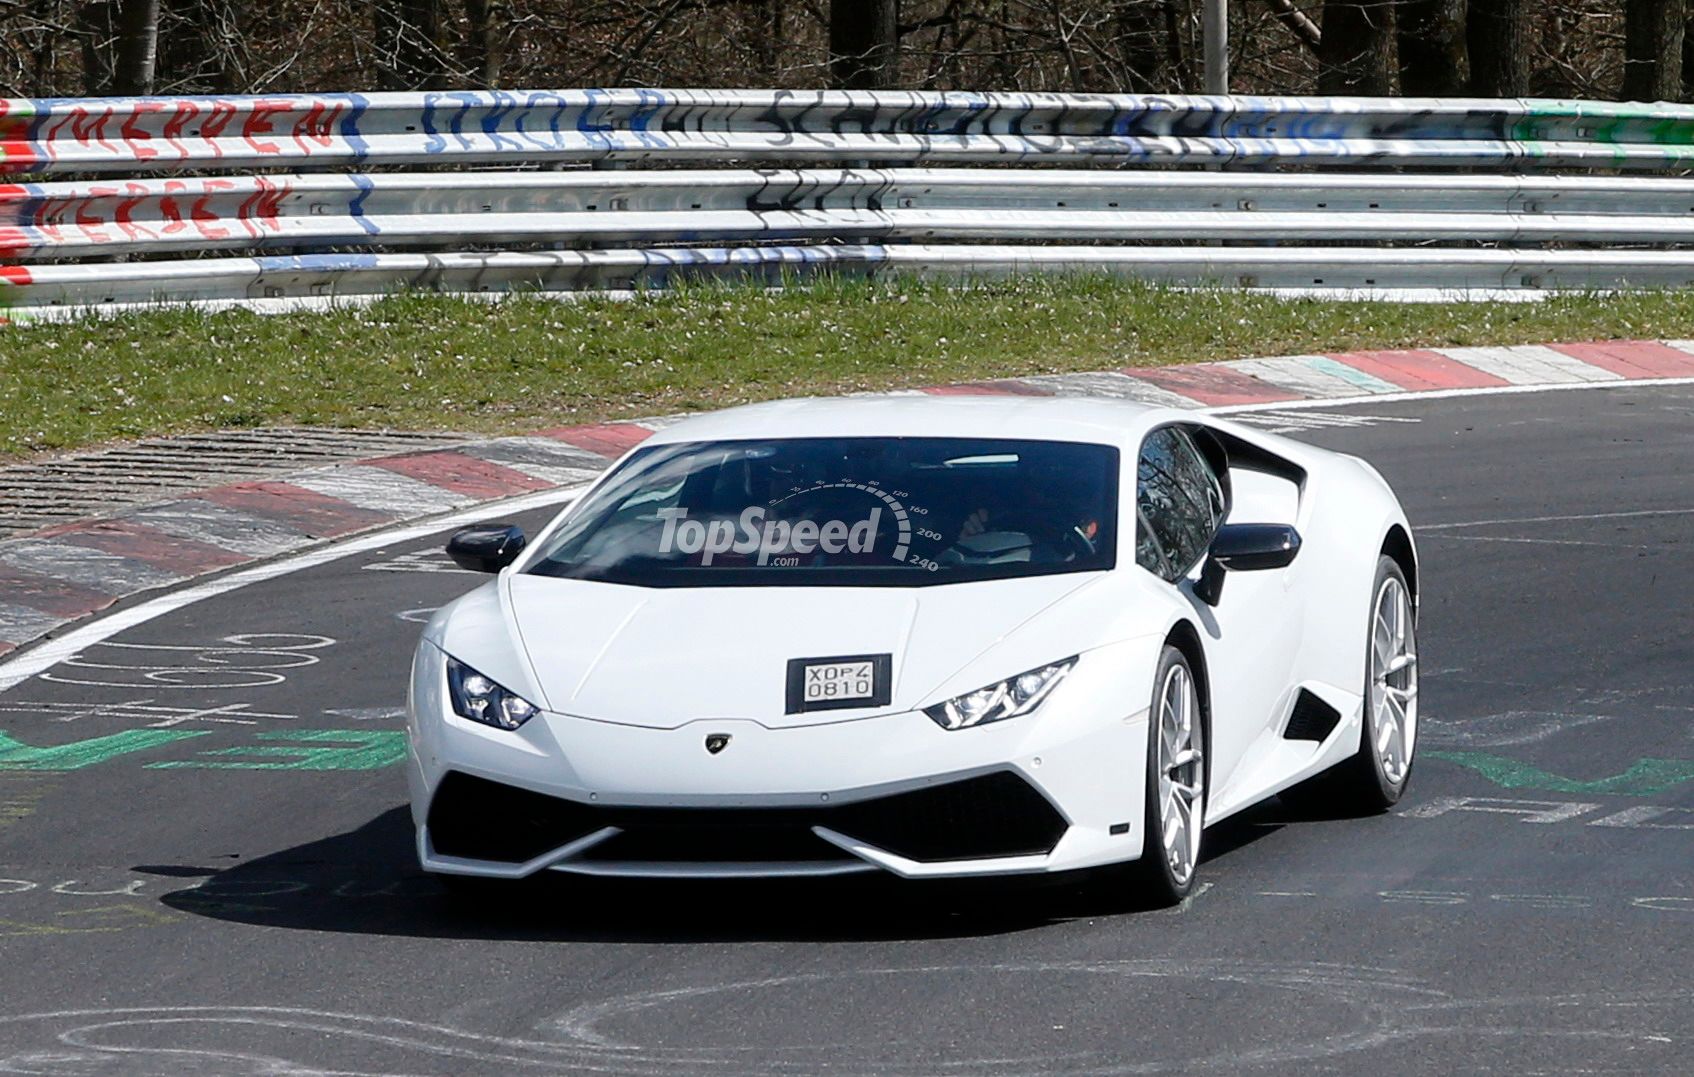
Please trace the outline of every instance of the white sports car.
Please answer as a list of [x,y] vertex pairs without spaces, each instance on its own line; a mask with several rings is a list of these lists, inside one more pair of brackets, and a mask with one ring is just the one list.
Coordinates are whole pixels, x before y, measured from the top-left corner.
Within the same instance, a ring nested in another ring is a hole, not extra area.
[[1108,400],[899,397],[787,401],[728,410],[671,426],[625,456],[530,542],[513,526],[475,527],[455,534],[447,549],[457,563],[499,575],[434,615],[417,649],[410,686],[410,792],[422,866],[447,876],[522,877],[545,871],[647,877],[801,876],[883,871],[913,878],[1050,872],[1122,864],[1152,901],[1177,901],[1193,887],[1205,827],[1297,784],[1347,810],[1385,810],[1405,789],[1417,734],[1416,621],[1418,571],[1410,529],[1391,489],[1367,463],[1211,417]]

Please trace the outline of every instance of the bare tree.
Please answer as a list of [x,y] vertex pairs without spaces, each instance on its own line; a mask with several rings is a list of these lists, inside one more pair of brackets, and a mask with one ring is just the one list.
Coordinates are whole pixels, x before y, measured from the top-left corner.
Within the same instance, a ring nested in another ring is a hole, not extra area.
[[1156,0],[1115,0],[1112,9],[1111,33],[1116,43],[1120,73],[1113,88],[1142,93],[1157,93],[1163,88],[1161,75],[1167,56],[1164,34],[1166,4]]
[[1470,65],[1469,89],[1473,95],[1488,97],[1518,97],[1529,92],[1528,8],[1524,0],[1470,0],[1466,41]]
[[511,13],[507,0],[465,0],[465,10],[469,25],[467,37],[462,53],[463,64],[474,81],[482,87],[492,88],[499,86],[504,56],[505,32],[510,25]]
[[371,4],[379,86],[385,90],[410,90],[434,88],[443,80],[444,58],[439,45],[441,25],[441,0],[374,0]]
[[113,79],[113,92],[122,95],[144,95],[153,92],[156,71],[160,6],[159,0],[121,0],[117,21],[117,48]]
[[1456,96],[1465,93],[1469,63],[1466,45],[1465,23],[1466,0],[1400,0],[1396,20],[1400,92],[1408,96]]
[[898,0],[830,0],[828,21],[828,50],[831,82],[835,87],[849,89],[880,89],[897,86],[898,16]]
[[1687,16],[1685,0],[1625,0],[1625,54],[1621,94],[1625,100],[1648,101],[1675,100],[1682,94],[1683,41]]
[[1318,87],[1320,93],[1386,95],[1392,91],[1392,73],[1389,63],[1389,48],[1392,38],[1393,5],[1387,0],[1325,0],[1322,13],[1321,39],[1318,45],[1319,72]]

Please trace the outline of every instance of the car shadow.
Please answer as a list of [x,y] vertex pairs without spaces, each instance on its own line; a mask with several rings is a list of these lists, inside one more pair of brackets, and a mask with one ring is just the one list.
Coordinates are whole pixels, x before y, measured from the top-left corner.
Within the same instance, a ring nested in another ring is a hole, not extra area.
[[[262,926],[357,934],[500,940],[645,942],[766,941],[881,941],[982,937],[1014,933],[1081,918],[1144,911],[1134,892],[1121,880],[1094,873],[997,879],[908,882],[881,874],[814,879],[764,880],[641,880],[592,878],[554,874],[466,895],[452,893],[416,865],[409,811],[397,806],[358,828],[229,867],[168,864],[137,865],[137,873],[185,882],[160,900],[168,907],[198,916]],[[1211,860],[1276,829],[1227,825],[1209,838]]]

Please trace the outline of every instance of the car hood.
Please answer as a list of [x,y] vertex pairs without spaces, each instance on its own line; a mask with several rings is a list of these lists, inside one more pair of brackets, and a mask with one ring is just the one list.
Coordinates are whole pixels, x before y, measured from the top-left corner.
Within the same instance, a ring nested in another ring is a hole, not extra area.
[[[1065,574],[916,588],[767,587],[650,588],[515,574],[504,579],[512,619],[546,709],[563,714],[658,728],[672,728],[704,718],[742,718],[788,726],[905,711],[923,704],[953,676],[1043,612],[1099,578],[1099,574]],[[790,659],[892,654],[892,697],[888,706],[785,716],[787,666]],[[1066,657],[1074,650],[1044,655],[1033,665]]]

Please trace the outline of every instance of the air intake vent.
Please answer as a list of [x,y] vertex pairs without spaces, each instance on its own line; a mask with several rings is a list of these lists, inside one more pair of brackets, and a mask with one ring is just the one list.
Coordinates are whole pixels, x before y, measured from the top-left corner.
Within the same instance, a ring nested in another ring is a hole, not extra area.
[[592,860],[805,861],[845,859],[848,855],[814,835],[812,828],[819,825],[909,859],[933,862],[1049,853],[1066,831],[1067,821],[1034,787],[1013,772],[997,772],[874,799],[837,805],[787,808],[642,808],[589,805],[539,794],[455,772],[445,776],[429,809],[428,824],[433,848],[442,855],[519,864],[609,825],[622,832],[586,854]]
[[1340,713],[1307,690],[1301,688],[1284,734],[1284,739],[1320,742],[1327,738],[1340,721]]

